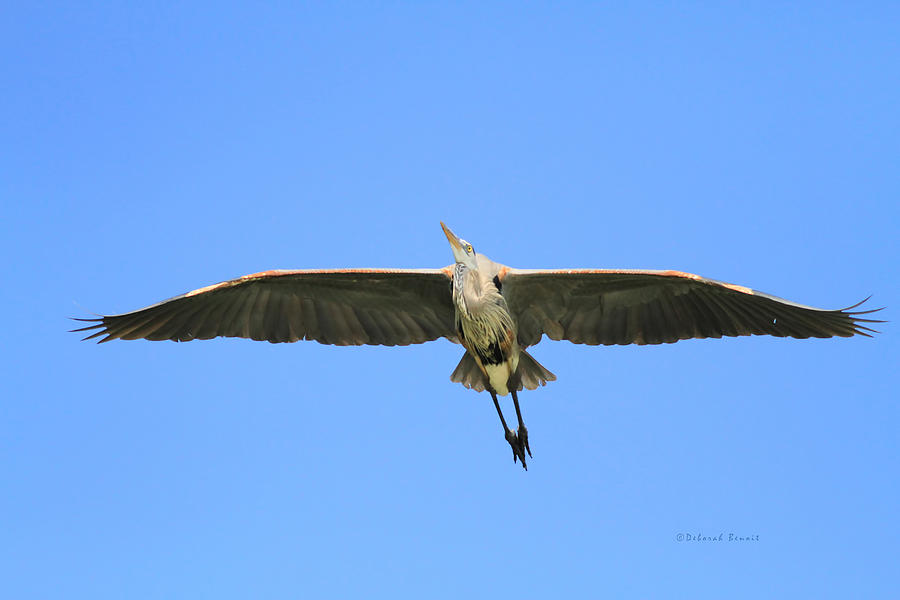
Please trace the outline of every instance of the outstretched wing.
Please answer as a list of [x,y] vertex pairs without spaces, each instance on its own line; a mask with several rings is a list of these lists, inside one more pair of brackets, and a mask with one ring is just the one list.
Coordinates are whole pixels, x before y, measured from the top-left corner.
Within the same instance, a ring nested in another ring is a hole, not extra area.
[[340,270],[280,270],[260,272],[202,288],[133,312],[90,319],[79,319],[93,324],[74,331],[95,331],[85,339],[103,336],[100,343],[116,339],[139,339],[184,341],[217,337],[240,337],[273,342],[293,342],[303,339],[338,345],[405,345],[425,342],[442,337],[455,338],[450,272],[437,269],[344,269]]
[[501,277],[503,293],[518,324],[518,338],[521,345],[528,346],[539,342],[544,333],[551,339],[594,345],[670,343],[689,338],[719,338],[723,336],[764,335],[800,338],[864,335],[875,330],[861,324],[881,321],[859,317],[875,310],[853,311],[861,302],[844,310],[824,310],[798,304],[741,286],[724,283],[677,271],[627,270],[522,270],[509,268]]

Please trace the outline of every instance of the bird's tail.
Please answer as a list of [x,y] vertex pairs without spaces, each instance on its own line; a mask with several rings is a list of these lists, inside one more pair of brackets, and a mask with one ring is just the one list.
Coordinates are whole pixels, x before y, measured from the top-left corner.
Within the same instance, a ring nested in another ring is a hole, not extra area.
[[480,392],[486,390],[487,379],[478,366],[475,360],[467,350],[450,377],[450,381],[460,383],[465,387]]
[[[521,349],[516,376],[518,381],[513,387],[518,391],[525,389],[533,390],[540,386],[546,385],[547,382],[556,380],[556,376],[540,364],[529,354]],[[485,376],[470,353],[466,352],[451,375],[451,381],[460,383],[465,387],[480,392],[486,390],[488,382]]]
[[525,350],[520,351],[517,373],[519,381],[518,390],[525,388],[531,390],[535,389],[540,386],[544,386],[547,382],[556,380],[556,376],[539,363],[529,354]]

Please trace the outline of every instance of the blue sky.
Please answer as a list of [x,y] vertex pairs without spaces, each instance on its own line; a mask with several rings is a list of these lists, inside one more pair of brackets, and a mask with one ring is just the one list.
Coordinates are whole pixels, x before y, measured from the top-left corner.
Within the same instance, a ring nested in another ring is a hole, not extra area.
[[[801,341],[766,338],[690,341],[655,347],[588,347],[544,341],[532,353],[560,379],[521,398],[534,456],[527,474],[514,465],[489,398],[448,382],[461,350],[446,341],[404,348],[335,348],[312,343],[276,345],[246,341],[81,343],[67,317],[128,311],[206,284],[269,268],[440,267],[452,262],[440,219],[493,259],[517,267],[679,268],[825,308],[845,307],[869,295],[897,321],[900,66],[897,4],[765,3],[752,8],[709,4],[392,3],[142,6],[63,3],[8,7],[0,18],[0,124],[0,243],[5,265],[2,419],[0,423],[0,578],[9,598],[52,598],[515,597],[897,597],[898,342],[896,324],[886,323],[876,338]],[[676,541],[679,534],[715,536],[759,536],[752,542]]]

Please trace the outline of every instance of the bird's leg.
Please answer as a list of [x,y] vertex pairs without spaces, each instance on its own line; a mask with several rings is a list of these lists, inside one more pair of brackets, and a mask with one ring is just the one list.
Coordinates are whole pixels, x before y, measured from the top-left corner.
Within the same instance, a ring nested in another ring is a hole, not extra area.
[[527,465],[525,459],[524,453],[521,448],[521,445],[515,433],[508,427],[499,404],[496,394],[493,390],[489,390],[496,409],[500,418],[505,434],[505,438],[511,447],[513,454],[514,462],[521,458],[522,465],[525,470],[527,470]]
[[524,451],[528,452],[529,457],[532,456],[528,442],[528,437],[527,428],[525,427],[517,397],[517,393],[515,389],[510,389],[516,412],[518,421],[517,438],[519,446],[519,452],[522,457],[523,463],[524,465]]

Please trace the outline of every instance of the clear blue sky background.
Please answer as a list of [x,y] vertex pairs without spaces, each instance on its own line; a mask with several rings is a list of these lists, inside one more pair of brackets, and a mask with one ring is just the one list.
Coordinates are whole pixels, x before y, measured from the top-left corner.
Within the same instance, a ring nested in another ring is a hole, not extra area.
[[[8,598],[516,597],[897,598],[898,482],[898,329],[888,322],[876,339],[794,340],[762,338],[692,341],[657,347],[587,347],[545,341],[532,351],[560,380],[522,398],[534,456],[529,473],[514,465],[490,400],[447,380],[462,352],[447,341],[406,348],[335,348],[312,343],[276,345],[246,341],[81,343],[66,317],[129,311],[197,287],[262,269],[358,266],[439,267],[452,262],[440,218],[494,259],[513,266],[677,268],[827,308],[847,306],[870,294],[894,323],[899,317],[900,10],[896,3],[762,3],[753,8],[697,3],[603,6],[584,3],[389,3],[234,5],[72,3],[7,6],[0,15],[0,179],[4,330],[0,444],[0,580]],[[677,541],[678,534],[720,535],[759,536],[745,543]]]

